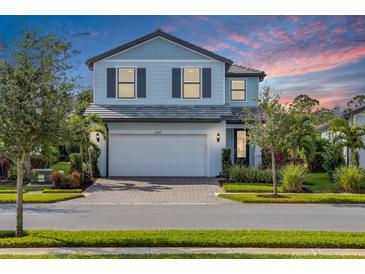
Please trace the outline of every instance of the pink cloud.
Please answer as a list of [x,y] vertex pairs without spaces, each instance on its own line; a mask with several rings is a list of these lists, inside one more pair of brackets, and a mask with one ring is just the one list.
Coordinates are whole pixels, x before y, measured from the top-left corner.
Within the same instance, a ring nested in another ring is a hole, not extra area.
[[241,34],[229,34],[227,38],[236,42],[251,46],[252,47],[256,49],[260,47],[260,43],[248,37]]

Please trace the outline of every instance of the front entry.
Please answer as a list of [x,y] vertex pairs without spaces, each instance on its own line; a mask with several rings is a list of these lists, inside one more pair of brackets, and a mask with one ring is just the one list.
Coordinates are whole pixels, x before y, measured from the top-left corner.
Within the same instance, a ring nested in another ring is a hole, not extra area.
[[249,146],[247,142],[247,131],[245,130],[239,129],[235,129],[234,132],[234,162],[235,164],[249,166]]

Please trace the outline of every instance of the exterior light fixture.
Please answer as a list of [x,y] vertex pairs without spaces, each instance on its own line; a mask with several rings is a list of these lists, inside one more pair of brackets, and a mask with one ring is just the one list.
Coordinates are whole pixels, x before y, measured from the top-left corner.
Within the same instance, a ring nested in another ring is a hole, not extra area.
[[96,141],[99,142],[100,142],[100,136],[98,132],[96,134]]
[[220,133],[218,132],[216,138],[218,143],[219,141],[220,143]]

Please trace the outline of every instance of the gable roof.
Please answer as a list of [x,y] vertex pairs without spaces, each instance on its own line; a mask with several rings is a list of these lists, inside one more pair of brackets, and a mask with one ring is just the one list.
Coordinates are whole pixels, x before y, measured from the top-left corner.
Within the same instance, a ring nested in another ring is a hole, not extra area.
[[161,37],[171,41],[185,47],[202,54],[207,56],[225,63],[228,65],[232,65],[233,61],[231,60],[216,54],[203,48],[190,43],[186,41],[169,34],[158,29],[156,31],[134,40],[125,44],[119,46],[110,50],[95,56],[87,60],[86,63],[89,67],[89,69],[92,69],[92,64],[100,60],[108,57],[117,53],[125,50],[152,39],[157,37]]

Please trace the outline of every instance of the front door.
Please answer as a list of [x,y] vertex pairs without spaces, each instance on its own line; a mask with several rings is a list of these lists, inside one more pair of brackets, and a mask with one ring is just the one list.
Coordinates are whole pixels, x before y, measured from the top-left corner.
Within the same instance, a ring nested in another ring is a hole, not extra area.
[[234,162],[235,164],[248,166],[249,164],[249,146],[247,142],[247,131],[245,130],[239,129],[235,129],[234,132]]

